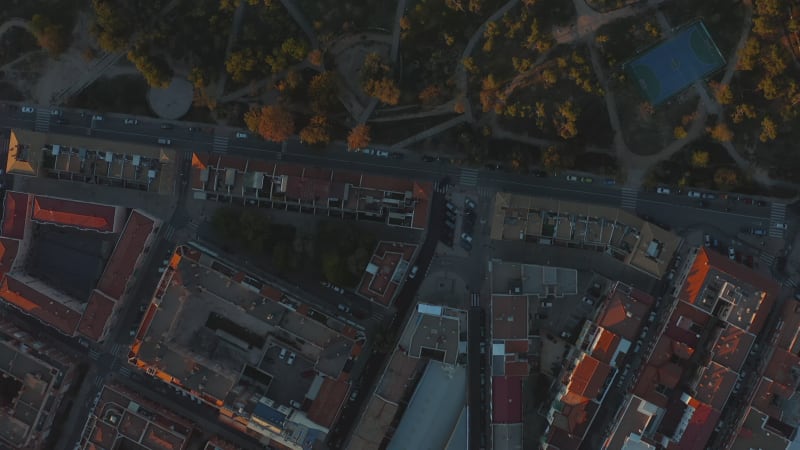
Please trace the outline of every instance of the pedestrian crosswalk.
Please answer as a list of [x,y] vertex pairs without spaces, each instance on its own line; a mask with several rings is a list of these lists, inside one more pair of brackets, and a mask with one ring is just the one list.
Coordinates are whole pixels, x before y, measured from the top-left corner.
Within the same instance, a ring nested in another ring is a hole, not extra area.
[[487,200],[492,198],[494,194],[494,190],[490,188],[486,187],[479,187],[478,190],[478,195],[480,199]]
[[164,237],[165,240],[171,241],[174,235],[176,230],[174,226],[171,224],[167,224],[165,228]]
[[131,375],[131,370],[126,365],[122,365],[118,368],[120,374],[127,377]]
[[34,130],[38,132],[48,132],[49,130],[51,115],[50,111],[46,108],[38,108],[36,111],[36,118],[35,123]]
[[769,237],[780,238],[784,237],[784,230],[778,226],[783,226],[786,216],[786,205],[782,203],[774,202],[771,204],[770,218]]
[[124,352],[124,351],[127,346],[123,344],[116,343],[112,346],[111,350],[111,354],[115,356],[115,357],[119,355],[121,353],[119,352]]
[[759,256],[759,260],[762,264],[763,265],[767,267],[771,267],[773,264],[775,260],[775,256],[771,254],[766,252],[762,252]]
[[98,360],[101,355],[102,354],[98,351],[92,348],[90,349],[89,350],[89,357],[93,360]]
[[443,193],[447,193],[449,190],[450,186],[447,184],[441,184],[439,180],[435,180],[433,186],[435,191],[438,192]]
[[103,376],[99,375],[97,375],[94,380],[94,384],[99,387],[103,385],[105,380]]
[[478,169],[462,168],[460,174],[459,180],[459,184],[466,186],[476,186],[478,183],[479,171]]
[[479,307],[481,306],[480,302],[480,298],[479,294],[475,293],[472,293],[471,296],[471,306],[474,307]]
[[224,153],[228,151],[229,142],[229,138],[225,136],[219,136],[215,135],[213,141],[213,151],[215,152]]
[[631,209],[635,210],[636,208],[638,197],[638,190],[630,188],[622,188],[621,193],[621,204],[622,208]]

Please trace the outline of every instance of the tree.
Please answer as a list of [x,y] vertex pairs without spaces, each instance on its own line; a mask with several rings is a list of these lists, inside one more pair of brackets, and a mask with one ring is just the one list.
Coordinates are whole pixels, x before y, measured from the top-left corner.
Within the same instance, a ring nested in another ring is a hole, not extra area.
[[127,57],[136,67],[146,80],[150,87],[165,88],[169,86],[172,78],[173,72],[166,61],[160,57],[151,55],[148,49],[142,46],[137,45],[127,53]]
[[265,139],[275,142],[284,142],[294,133],[295,125],[292,114],[278,105],[263,106],[261,109],[252,109],[245,114],[244,119],[247,126],[251,131],[256,132]]
[[258,61],[254,52],[253,49],[248,47],[243,49],[231,52],[231,53],[225,63],[226,70],[233,80],[240,83],[246,81],[251,76],[258,66]]
[[762,121],[761,126],[762,126],[761,131],[759,138],[761,142],[768,142],[776,139],[778,131],[777,128],[777,124],[769,116],[765,116]]
[[708,166],[710,159],[709,152],[701,150],[696,150],[692,152],[691,159],[691,166],[695,168],[704,168]]
[[561,156],[558,150],[555,146],[550,146],[544,150],[541,154],[541,165],[549,172],[555,172],[562,168]]
[[676,126],[674,129],[673,136],[677,139],[682,139],[687,138],[688,134],[686,130],[683,126]]
[[379,100],[383,103],[390,105],[394,105],[398,104],[400,96],[400,90],[397,84],[394,80],[386,77],[375,80],[369,80],[364,87],[365,93]]
[[314,75],[309,83],[308,90],[308,94],[310,101],[311,108],[315,113],[320,114],[324,112],[329,112],[338,102],[338,87],[336,77],[336,73],[332,71],[327,71]]
[[302,143],[307,143],[313,145],[319,144],[324,145],[328,144],[330,141],[330,126],[327,117],[320,115],[318,115],[311,118],[308,125],[299,132],[299,136]]
[[359,124],[350,131],[347,138],[348,150],[356,150],[361,149],[366,147],[370,144],[371,140],[370,133],[370,129],[368,125],[364,124]]
[[462,64],[467,72],[474,75],[479,73],[480,70],[472,57],[467,57],[462,60]]
[[555,116],[553,122],[558,132],[559,136],[563,139],[570,139],[575,137],[578,133],[577,127],[578,109],[570,100],[557,105]]
[[723,105],[728,105],[732,103],[733,99],[733,94],[728,84],[711,83],[711,86],[716,98],[717,102]]
[[324,61],[322,51],[318,49],[314,49],[309,52],[307,58],[310,64],[317,66],[322,66]]
[[443,93],[440,87],[434,84],[429,85],[420,92],[419,97],[420,102],[425,106],[429,106],[437,104],[441,99]]
[[733,133],[727,126],[724,122],[718,122],[715,126],[706,128],[708,132],[712,138],[720,142],[730,142],[733,137]]
[[411,26],[411,22],[408,16],[402,16],[399,22],[400,29],[403,31],[406,31],[410,30]]
[[763,78],[759,82],[757,86],[757,90],[761,91],[763,96],[767,100],[772,100],[778,98],[780,94],[780,91],[773,78],[769,74],[765,74]]
[[302,61],[308,56],[309,50],[308,45],[305,41],[292,37],[290,37],[281,44],[281,52],[288,57],[295,61]]
[[757,116],[753,105],[747,104],[740,104],[736,106],[734,111],[731,115],[732,121],[737,124],[742,122],[746,119],[753,119]]
[[38,44],[44,49],[48,51],[53,56],[57,56],[63,53],[68,48],[68,34],[64,32],[64,27],[39,14],[35,14],[32,18],[30,24],[32,32],[36,36]]
[[557,80],[558,80],[557,76],[554,71],[548,69],[544,69],[541,73],[541,78],[544,83],[545,87],[551,87],[556,84]]
[[762,16],[775,16],[780,14],[783,3],[779,0],[755,0],[755,14]]
[[721,189],[729,189],[735,187],[738,183],[738,176],[737,172],[732,169],[728,168],[720,168],[715,171],[714,176],[714,181],[717,187]]
[[760,53],[760,44],[757,38],[750,36],[747,40],[744,46],[739,53],[739,59],[737,62],[737,69],[745,71],[749,71],[754,69],[755,63]]

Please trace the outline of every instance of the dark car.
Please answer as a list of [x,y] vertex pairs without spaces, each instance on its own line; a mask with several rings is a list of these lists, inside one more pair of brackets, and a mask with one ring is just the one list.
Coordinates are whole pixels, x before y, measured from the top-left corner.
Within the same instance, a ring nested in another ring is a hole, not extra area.
[[200,131],[200,128],[198,127],[188,127],[188,131],[191,132],[195,132]]
[[423,154],[422,159],[424,162],[433,162],[437,160],[438,158],[428,155],[424,155]]
[[57,120],[56,118],[56,123],[62,125],[68,124],[69,123],[68,120],[62,118],[58,118]]
[[174,128],[172,124],[164,123],[162,124],[161,125],[161,129],[170,130]]
[[768,206],[768,203],[760,200],[756,202],[756,205],[759,207],[764,207]]
[[490,170],[500,170],[504,167],[501,164],[497,163],[488,163],[490,164],[486,164],[484,167]]
[[391,153],[390,153],[389,157],[393,159],[403,159],[405,154],[397,152],[393,152]]
[[539,178],[547,177],[548,175],[546,171],[538,169],[531,171],[531,173],[536,177],[541,177]]

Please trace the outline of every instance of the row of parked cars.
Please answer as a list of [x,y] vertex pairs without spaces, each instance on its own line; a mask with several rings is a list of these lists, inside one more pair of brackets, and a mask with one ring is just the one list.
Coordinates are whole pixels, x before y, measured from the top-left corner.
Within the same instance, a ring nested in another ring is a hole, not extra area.
[[[722,200],[737,201],[747,205],[754,205],[761,207],[769,206],[767,202],[760,200],[755,200],[751,198],[738,195],[734,195],[723,193],[702,192],[694,190],[690,190],[686,194],[689,198],[705,200],[714,200],[718,199]],[[664,195],[682,194],[681,190],[674,191],[670,188],[666,187],[656,187],[656,193]]]
[[398,152],[390,152],[383,150],[369,148],[361,149],[362,154],[384,158],[402,159],[404,155]]
[[473,234],[475,222],[477,218],[476,207],[476,203],[467,196],[465,199],[464,211],[462,225],[461,229],[460,244],[462,248],[469,252],[472,248]]

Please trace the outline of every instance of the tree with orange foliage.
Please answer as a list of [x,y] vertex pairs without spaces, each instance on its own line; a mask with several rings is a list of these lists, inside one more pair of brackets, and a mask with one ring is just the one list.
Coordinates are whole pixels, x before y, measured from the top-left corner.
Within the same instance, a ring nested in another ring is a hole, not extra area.
[[438,85],[432,84],[424,88],[420,93],[418,97],[420,101],[423,105],[428,106],[434,105],[439,102],[443,94],[442,90]]
[[365,83],[364,90],[368,95],[377,99],[383,103],[390,105],[397,105],[400,97],[400,90],[397,84],[394,80],[386,77],[375,80],[370,80]]
[[371,141],[369,125],[364,124],[359,124],[350,131],[347,138],[348,149],[352,151],[367,147]]
[[292,114],[279,105],[264,106],[260,109],[255,108],[245,113],[244,120],[248,128],[252,131],[257,133],[264,138],[270,141],[277,142],[285,142],[294,133],[295,125]]
[[312,117],[308,125],[299,132],[299,136],[302,143],[314,145],[320,144],[324,145],[330,142],[329,122],[326,116],[318,115]]

